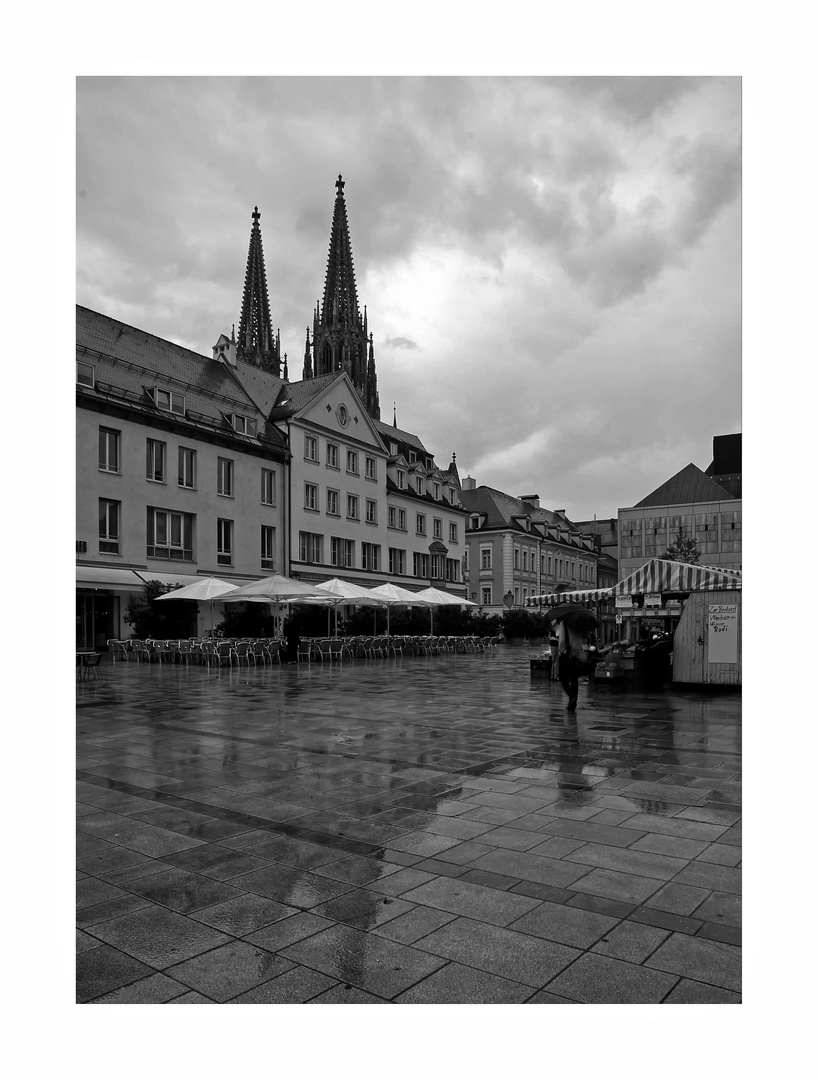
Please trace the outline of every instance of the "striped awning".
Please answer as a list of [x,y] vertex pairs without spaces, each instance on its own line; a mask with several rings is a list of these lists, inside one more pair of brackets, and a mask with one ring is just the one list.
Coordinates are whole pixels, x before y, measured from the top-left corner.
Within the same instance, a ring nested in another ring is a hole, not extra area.
[[616,595],[673,592],[690,592],[723,589],[741,589],[741,574],[733,571],[658,559],[650,561],[616,585],[614,591]]
[[526,599],[525,605],[529,607],[548,607],[563,603],[579,603],[605,600],[614,597],[614,587],[603,589],[597,589],[573,591],[566,591],[555,593],[550,593],[532,596]]
[[679,592],[689,592],[724,589],[741,589],[741,572],[720,568],[688,564],[667,560],[653,559],[611,588],[542,594],[528,597],[524,606],[531,607],[553,606],[562,603],[578,603],[600,601],[620,595],[642,595],[646,593]]

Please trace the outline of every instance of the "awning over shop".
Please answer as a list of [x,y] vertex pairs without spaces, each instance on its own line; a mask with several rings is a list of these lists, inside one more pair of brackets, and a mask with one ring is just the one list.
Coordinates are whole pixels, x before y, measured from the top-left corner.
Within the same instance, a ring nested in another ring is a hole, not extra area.
[[148,581],[158,581],[164,585],[177,585],[184,586],[192,584],[201,580],[200,575],[158,573],[148,570],[141,570],[137,572],[143,585]]
[[603,600],[612,598],[614,594],[614,587],[599,589],[573,591],[567,591],[544,594],[530,597],[526,599],[526,606],[533,607],[541,607],[551,606],[561,603],[578,603]]
[[134,591],[140,589],[144,586],[144,582],[135,571],[129,569],[113,567],[82,565],[76,565],[76,587],[101,588],[119,590],[124,589]]
[[677,592],[689,593],[699,591],[741,588],[741,572],[719,568],[688,564],[667,560],[653,559],[611,588],[542,594],[529,597],[526,601],[526,607],[539,607],[550,606],[560,603],[576,603],[602,601],[620,595],[640,595],[648,593]]
[[722,589],[741,589],[741,573],[703,566],[682,563],[668,560],[655,559],[650,561],[616,585],[614,591],[616,595],[673,592],[689,592]]

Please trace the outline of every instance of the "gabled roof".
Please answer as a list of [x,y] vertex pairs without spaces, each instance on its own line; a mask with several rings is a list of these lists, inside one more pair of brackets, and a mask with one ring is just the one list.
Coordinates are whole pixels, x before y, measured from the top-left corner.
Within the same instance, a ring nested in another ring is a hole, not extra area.
[[532,524],[544,526],[546,538],[580,547],[585,546],[575,525],[561,514],[531,504],[495,489],[482,486],[473,489],[460,491],[460,502],[469,514],[479,513],[486,516],[482,528],[511,528],[522,533],[528,532],[523,521],[529,518]]
[[424,446],[417,435],[402,430],[391,425],[386,424],[381,421],[375,421],[375,426],[381,436],[388,445],[389,440],[399,444],[404,443],[417,450],[418,448],[425,456],[434,457]]
[[[137,408],[153,408],[144,387],[160,386],[184,395],[186,411],[218,430],[230,431],[221,414],[236,412],[256,419],[259,433],[267,443],[284,450],[285,444],[281,435],[267,420],[265,413],[243,386],[235,370],[226,364],[78,305],[76,311],[77,357],[94,364],[97,387],[84,389],[84,396],[105,398]],[[196,420],[193,416],[183,417],[173,414],[177,421]]]
[[308,405],[330,385],[345,376],[342,371],[336,371],[326,375],[293,383],[281,383],[277,399],[282,404],[275,404],[276,413],[285,416],[293,415]]
[[690,463],[658,488],[634,505],[635,508],[683,505],[695,503],[717,502],[735,499],[735,496],[713,480],[694,464]]

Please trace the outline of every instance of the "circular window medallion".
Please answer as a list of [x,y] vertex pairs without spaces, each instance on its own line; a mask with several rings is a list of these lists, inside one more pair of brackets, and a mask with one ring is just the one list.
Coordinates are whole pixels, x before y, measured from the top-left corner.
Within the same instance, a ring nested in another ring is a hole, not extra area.
[[349,420],[349,415],[345,405],[341,404],[336,408],[336,417],[340,426],[345,427]]

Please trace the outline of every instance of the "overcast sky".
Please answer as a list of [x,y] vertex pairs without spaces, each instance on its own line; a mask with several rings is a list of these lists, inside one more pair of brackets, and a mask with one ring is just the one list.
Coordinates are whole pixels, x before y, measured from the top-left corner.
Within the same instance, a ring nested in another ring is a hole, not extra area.
[[337,175],[343,173],[359,296],[374,336],[382,418],[391,423],[394,400],[399,426],[418,434],[444,467],[455,451],[460,474],[516,495],[533,493],[575,519],[615,516],[618,508],[632,505],[690,462],[708,467],[714,435],[740,431],[740,81],[736,78],[302,78],[79,78],[77,90],[77,302],[208,355],[214,341],[238,322],[253,206],[259,205],[272,315],[294,378],[300,376],[306,328],[322,291]]

